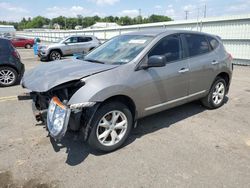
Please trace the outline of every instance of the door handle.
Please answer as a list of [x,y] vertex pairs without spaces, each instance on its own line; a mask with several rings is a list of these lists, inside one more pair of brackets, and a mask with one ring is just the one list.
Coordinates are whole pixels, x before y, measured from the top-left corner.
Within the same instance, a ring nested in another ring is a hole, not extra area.
[[181,69],[177,72],[182,73],[189,72],[189,69],[187,68],[183,68]]
[[219,62],[215,60],[213,60],[211,64],[214,65],[218,64]]

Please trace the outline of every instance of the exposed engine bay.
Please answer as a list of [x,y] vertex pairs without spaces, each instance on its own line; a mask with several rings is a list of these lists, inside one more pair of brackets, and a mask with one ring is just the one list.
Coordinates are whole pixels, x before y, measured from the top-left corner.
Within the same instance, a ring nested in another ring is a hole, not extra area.
[[[52,98],[56,96],[66,107],[69,100],[78,89],[82,87],[85,83],[80,80],[75,80],[77,81],[71,81],[60,85],[53,88],[46,92],[31,92],[27,94],[25,95],[27,96],[19,96],[19,100],[23,100],[32,99],[32,109],[36,120],[41,123],[45,125],[47,129],[48,128],[47,121],[47,117],[49,105]],[[72,107],[73,106],[68,106],[71,112],[70,114],[68,123],[67,128],[68,130],[77,131],[83,131],[85,136],[83,138],[87,139],[90,126],[91,118],[94,114],[97,108],[98,104],[93,104],[93,106],[86,106],[80,104]],[[64,135],[60,136],[62,137],[53,137],[56,139],[60,140]]]

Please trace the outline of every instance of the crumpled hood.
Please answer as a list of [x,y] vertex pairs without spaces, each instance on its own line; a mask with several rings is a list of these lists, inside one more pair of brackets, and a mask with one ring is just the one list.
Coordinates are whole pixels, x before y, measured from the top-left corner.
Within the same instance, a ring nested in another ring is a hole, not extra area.
[[92,63],[85,61],[79,60],[75,60],[69,59],[71,60],[64,60],[51,62],[43,64],[42,64],[38,66],[32,70],[25,73],[22,80],[22,86],[32,91],[39,92],[45,92],[49,90],[54,87],[67,82],[80,79],[87,76],[108,70],[112,69],[118,66],[119,65],[108,65],[104,64]]

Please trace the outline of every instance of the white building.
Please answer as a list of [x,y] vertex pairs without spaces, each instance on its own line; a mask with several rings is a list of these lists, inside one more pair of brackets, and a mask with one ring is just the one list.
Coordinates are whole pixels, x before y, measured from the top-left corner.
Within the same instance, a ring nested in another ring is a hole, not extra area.
[[104,28],[117,27],[121,26],[116,23],[110,22],[96,22],[96,23],[88,28],[93,29]]
[[53,25],[54,29],[59,30],[61,29],[61,26],[57,23],[56,23]]
[[76,25],[78,26],[75,26],[75,30],[80,30],[84,28],[80,25]]
[[15,36],[16,30],[14,27],[15,26],[9,25],[0,25],[0,36]]

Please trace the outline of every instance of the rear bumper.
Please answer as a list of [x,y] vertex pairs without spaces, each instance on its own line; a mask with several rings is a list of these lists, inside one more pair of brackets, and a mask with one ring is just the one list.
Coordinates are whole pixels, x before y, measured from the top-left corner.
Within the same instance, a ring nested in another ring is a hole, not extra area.
[[23,76],[25,71],[25,66],[22,62],[21,65],[21,67],[19,73],[19,78],[20,80]]
[[25,66],[20,60],[17,64],[16,62],[16,67],[15,67],[17,71],[18,74],[17,77],[18,75],[17,80],[18,84],[19,84],[24,74],[25,70]]

